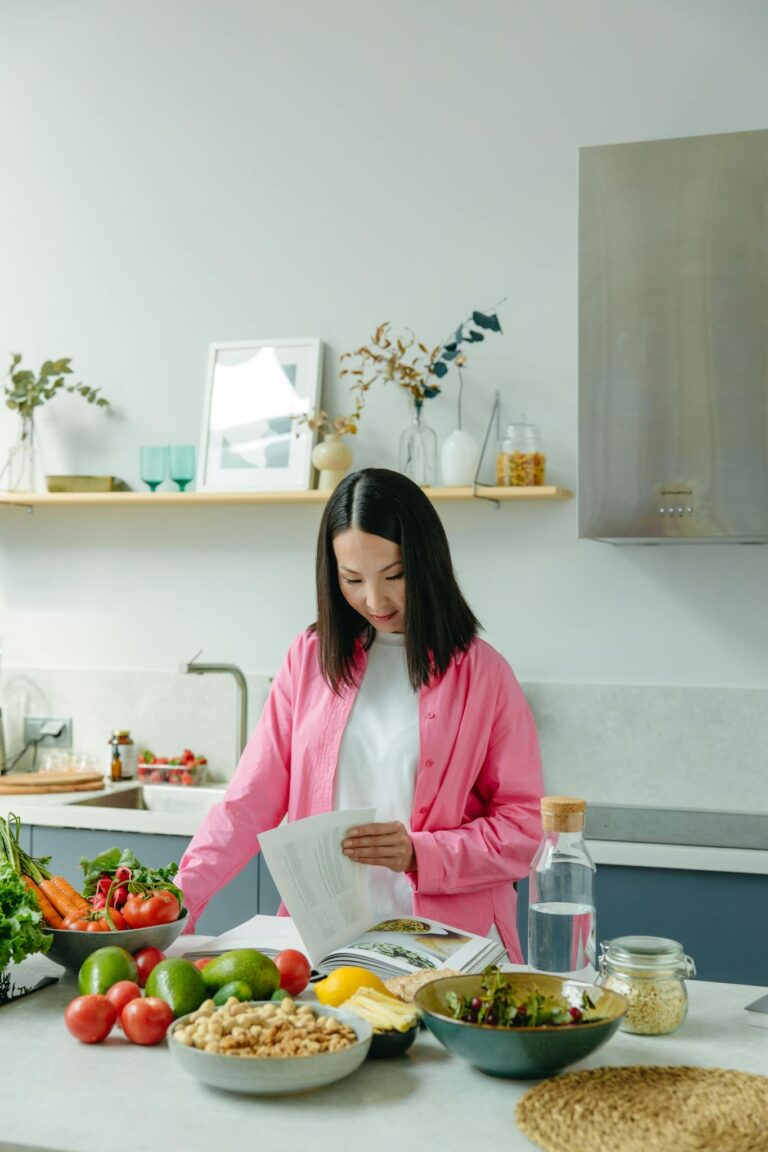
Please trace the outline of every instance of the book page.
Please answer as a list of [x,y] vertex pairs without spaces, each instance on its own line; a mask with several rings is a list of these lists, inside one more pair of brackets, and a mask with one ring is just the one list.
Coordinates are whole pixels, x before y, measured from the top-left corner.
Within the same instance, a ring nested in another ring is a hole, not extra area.
[[289,916],[271,916],[258,914],[218,936],[187,937],[192,942],[185,944],[184,936],[179,937],[173,947],[175,951],[168,950],[169,954],[191,957],[212,956],[236,949],[251,948],[256,949],[269,956],[273,956],[285,949],[294,949],[305,952],[303,941]]
[[488,964],[496,962],[505,955],[503,944],[439,922],[414,916],[388,919],[368,928],[366,932],[348,941],[343,950],[344,963],[356,963],[373,969],[390,970],[394,972],[437,971],[443,968],[465,972],[480,971]]
[[370,928],[372,919],[366,883],[366,865],[352,861],[343,854],[341,844],[349,829],[375,820],[375,808],[330,812],[287,823],[260,835],[259,844],[275,884],[303,942],[310,960],[315,968],[324,956]]

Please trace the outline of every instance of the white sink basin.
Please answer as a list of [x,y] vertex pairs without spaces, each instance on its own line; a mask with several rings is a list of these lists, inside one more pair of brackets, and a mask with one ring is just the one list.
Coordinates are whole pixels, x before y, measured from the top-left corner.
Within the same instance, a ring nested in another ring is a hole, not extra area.
[[71,807],[103,808],[140,811],[148,811],[202,816],[225,794],[223,789],[202,787],[188,788],[161,785],[145,786],[138,785],[135,787],[118,789],[85,799],[73,801]]

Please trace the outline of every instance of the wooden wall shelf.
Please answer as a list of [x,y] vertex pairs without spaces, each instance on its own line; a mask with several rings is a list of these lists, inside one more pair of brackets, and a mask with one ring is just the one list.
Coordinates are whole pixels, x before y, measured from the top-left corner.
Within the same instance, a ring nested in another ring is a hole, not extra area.
[[[137,491],[102,493],[32,493],[0,492],[0,504],[25,508],[88,507],[110,508],[148,506],[198,507],[207,505],[298,504],[324,504],[328,497],[329,492],[316,490],[297,491],[249,492],[183,492],[171,491],[159,492]],[[572,492],[566,489],[551,486],[506,488],[478,486],[476,490],[471,487],[436,487],[423,489],[433,502],[468,501],[478,499],[496,502],[542,501],[562,501],[571,498]]]

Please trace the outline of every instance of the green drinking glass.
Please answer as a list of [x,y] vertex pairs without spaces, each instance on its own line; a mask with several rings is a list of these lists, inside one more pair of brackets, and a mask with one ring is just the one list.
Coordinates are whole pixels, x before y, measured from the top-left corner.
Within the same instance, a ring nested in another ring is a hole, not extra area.
[[170,467],[169,472],[170,477],[178,486],[183,493],[188,485],[195,477],[195,448],[191,445],[172,445],[169,450]]
[[155,492],[159,485],[163,483],[168,473],[168,447],[156,446],[142,446],[140,450],[140,473],[142,481],[148,485],[151,491]]

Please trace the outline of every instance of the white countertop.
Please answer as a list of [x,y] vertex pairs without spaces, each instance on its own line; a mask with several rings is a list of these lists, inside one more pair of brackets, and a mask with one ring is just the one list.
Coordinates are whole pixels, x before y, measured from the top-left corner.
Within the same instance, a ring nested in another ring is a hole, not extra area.
[[635,867],[713,871],[768,875],[768,851],[740,848],[598,840],[589,840],[587,845],[595,865],[615,865]]
[[[26,794],[18,796],[0,795],[0,815],[6,817],[12,812],[19,816],[23,825],[102,830],[185,836],[192,836],[209,808],[224,796],[224,786],[201,786],[188,788],[172,785],[140,785],[135,780],[109,786],[102,791],[55,793],[38,796]],[[141,786],[154,807],[150,810],[91,805],[80,806],[79,801],[97,800]]]
[[[225,796],[225,786],[204,786],[189,788],[167,785],[143,786],[155,807],[152,811],[94,806],[79,806],[76,801],[95,798],[138,786],[136,782],[127,782],[108,787],[104,792],[62,793],[40,796],[0,796],[0,815],[17,814],[25,825],[32,825],[185,836],[192,837],[208,808]],[[768,875],[768,845],[765,850],[617,841],[597,839],[586,842],[595,864],[672,869],[683,869]]]
[[[0,1140],[67,1152],[141,1152],[159,1149],[207,1152],[227,1141],[235,1148],[247,1146],[337,1152],[343,1141],[371,1152],[421,1148],[452,1152],[501,1148],[508,1152],[529,1152],[536,1147],[515,1128],[514,1104],[534,1082],[505,1080],[487,1076],[446,1051],[429,1033],[422,1032],[408,1055],[391,1060],[369,1061],[347,1079],[314,1092],[287,1098],[243,1097],[204,1087],[173,1063],[166,1047],[140,1048],[115,1035],[102,1045],[82,1046],[67,1033],[62,1019],[65,1006],[77,993],[74,978],[65,975],[58,984],[0,1008],[0,1074],[2,1081]],[[690,1014],[677,1032],[665,1037],[639,1037],[619,1032],[595,1054],[571,1069],[638,1064],[710,1066],[768,1075],[768,1030],[746,1025],[742,1009],[765,989],[690,981]],[[43,959],[34,962],[42,969],[59,972],[58,967]]]

